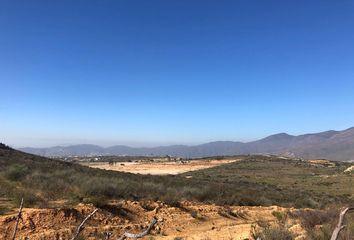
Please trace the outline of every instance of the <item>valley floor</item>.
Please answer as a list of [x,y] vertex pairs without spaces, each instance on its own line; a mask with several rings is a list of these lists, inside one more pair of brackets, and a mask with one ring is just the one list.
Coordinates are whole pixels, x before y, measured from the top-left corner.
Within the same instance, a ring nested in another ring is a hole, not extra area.
[[238,161],[241,159],[230,159],[226,160],[196,160],[181,162],[176,162],[172,161],[168,162],[117,162],[114,164],[110,164],[106,162],[84,162],[80,164],[94,168],[124,172],[128,172],[138,174],[164,175],[168,175],[169,174],[173,175],[180,174],[186,172],[199,170],[209,168],[215,167],[221,165]]

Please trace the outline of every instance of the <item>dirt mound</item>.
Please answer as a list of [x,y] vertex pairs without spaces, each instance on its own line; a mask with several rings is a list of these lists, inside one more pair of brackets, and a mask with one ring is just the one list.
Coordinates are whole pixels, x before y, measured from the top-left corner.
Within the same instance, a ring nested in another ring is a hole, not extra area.
[[[219,239],[249,239],[252,226],[258,221],[276,222],[273,212],[283,212],[287,210],[276,206],[270,207],[224,207],[213,205],[198,204],[187,202],[183,202],[175,207],[169,206],[161,202],[143,202],[123,201],[104,206],[87,222],[82,233],[85,239],[104,239],[105,233],[110,232],[112,235],[110,239],[115,239],[120,236],[126,231],[133,232],[140,232],[147,227],[155,215],[159,220],[152,231],[150,236],[143,238],[149,240],[152,235],[153,239]],[[42,240],[47,239],[63,240],[71,237],[82,220],[93,211],[94,207],[90,205],[80,205],[73,208],[45,209],[32,209],[28,208],[24,209],[22,220],[19,225],[18,239]],[[16,218],[16,213],[11,215],[0,216],[0,239],[9,239],[13,230]]]

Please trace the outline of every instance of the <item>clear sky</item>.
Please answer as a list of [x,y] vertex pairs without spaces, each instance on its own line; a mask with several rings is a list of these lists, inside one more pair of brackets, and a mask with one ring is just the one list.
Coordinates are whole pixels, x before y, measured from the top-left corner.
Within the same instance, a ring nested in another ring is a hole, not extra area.
[[123,144],[145,146],[179,143],[193,144],[217,140],[234,140],[249,141],[280,132],[299,134],[334,129],[339,130],[354,126],[354,1],[339,1],[229,0],[167,0],[39,1],[0,0],[0,141],[15,146],[48,146],[60,144],[89,143],[104,145]]

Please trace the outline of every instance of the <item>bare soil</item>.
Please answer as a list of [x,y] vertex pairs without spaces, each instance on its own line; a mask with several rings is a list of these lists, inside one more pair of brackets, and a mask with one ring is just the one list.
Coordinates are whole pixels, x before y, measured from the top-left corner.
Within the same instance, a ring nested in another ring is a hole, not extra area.
[[230,163],[240,160],[238,159],[232,159],[230,160],[198,160],[188,161],[184,163],[178,162],[118,162],[111,164],[106,162],[102,162],[90,163],[92,162],[81,163],[81,164],[89,167],[102,169],[109,170],[142,174],[161,175],[166,175],[170,174],[173,175],[180,174],[186,172],[209,168],[217,166],[224,164]]
[[[229,240],[250,239],[250,234],[253,226],[258,221],[277,222],[272,213],[274,211],[282,212],[287,211],[291,211],[294,209],[286,209],[275,206],[269,207],[245,207],[235,206],[230,208],[238,217],[230,217],[219,212],[224,208],[222,206],[199,204],[188,202],[183,202],[181,207],[172,207],[160,202],[143,202],[124,201],[117,202],[102,208],[87,222],[81,236],[88,240],[104,239],[104,233],[109,231],[112,235],[110,239],[116,239],[126,231],[135,233],[143,231],[149,224],[153,217],[157,217],[159,221],[150,234],[142,239],[169,240],[180,239],[193,240],[212,239]],[[88,214],[93,211],[94,207],[90,205],[79,205],[72,208],[38,209],[24,208],[17,239],[43,240],[48,239],[63,240],[69,239],[74,233],[77,227]],[[16,213],[0,216],[0,239],[9,240],[15,224]],[[296,222],[291,223],[297,234],[301,235],[302,230]],[[300,235],[298,239],[304,239]]]
[[335,163],[332,162],[327,160],[317,159],[313,159],[315,160],[308,160],[309,163],[314,166],[332,167],[335,167]]

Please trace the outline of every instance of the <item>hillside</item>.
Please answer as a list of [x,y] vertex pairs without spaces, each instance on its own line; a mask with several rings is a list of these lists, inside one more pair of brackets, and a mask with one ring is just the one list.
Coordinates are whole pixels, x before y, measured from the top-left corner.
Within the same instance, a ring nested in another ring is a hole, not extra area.
[[173,146],[165,146],[150,148],[136,148],[125,146],[115,146],[104,148],[99,146],[86,144],[87,145],[76,145],[64,147],[59,146],[48,148],[21,148],[20,150],[26,152],[44,156],[72,156],[95,155],[128,155],[132,156],[143,155],[171,155],[189,158],[223,155],[258,154],[272,154],[299,157],[307,159],[326,159],[342,161],[354,160],[354,128],[341,131],[329,131],[318,133],[294,136],[284,133],[276,134],[257,141],[245,143],[240,142],[224,141],[213,142],[194,146],[175,145]]
[[[293,160],[270,157],[254,156],[246,157],[240,161],[222,165],[217,167],[176,175],[157,176],[133,174],[95,169],[74,164],[45,158],[2,147],[0,151],[0,198],[8,198],[18,201],[23,195],[29,205],[48,204],[54,201],[64,199],[68,202],[91,202],[97,204],[102,204],[110,199],[159,200],[172,203],[182,200],[238,205],[270,205],[274,204],[282,206],[319,207],[334,203],[353,201],[353,179],[351,175],[342,172],[351,165],[338,162],[330,167],[318,165],[305,161]],[[223,191],[215,191],[215,189],[223,189]]]

